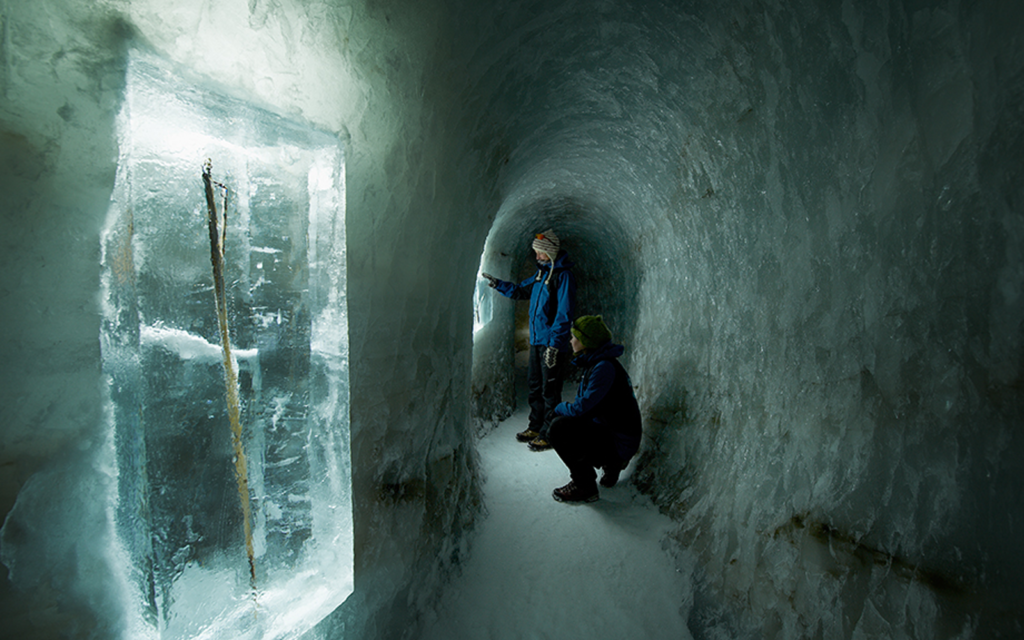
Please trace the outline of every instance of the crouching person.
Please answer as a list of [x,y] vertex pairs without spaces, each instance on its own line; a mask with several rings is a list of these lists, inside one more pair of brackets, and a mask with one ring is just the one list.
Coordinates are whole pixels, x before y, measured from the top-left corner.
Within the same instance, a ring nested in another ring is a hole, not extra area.
[[642,433],[640,412],[628,375],[617,359],[624,351],[624,347],[613,343],[611,334],[601,316],[582,316],[572,324],[570,343],[574,353],[573,363],[584,370],[575,400],[556,405],[549,435],[551,444],[569,469],[571,482],[553,491],[554,499],[563,502],[592,502],[598,499],[595,467],[604,469],[600,485],[607,487],[614,486],[621,471],[638,450]]

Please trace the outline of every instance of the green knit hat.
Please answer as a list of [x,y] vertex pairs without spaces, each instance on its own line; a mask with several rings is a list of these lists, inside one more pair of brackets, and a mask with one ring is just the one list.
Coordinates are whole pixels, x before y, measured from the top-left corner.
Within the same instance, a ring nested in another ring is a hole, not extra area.
[[604,322],[602,316],[582,316],[576,319],[571,328],[571,332],[582,345],[586,349],[591,349],[599,347],[610,341],[612,336],[610,331]]

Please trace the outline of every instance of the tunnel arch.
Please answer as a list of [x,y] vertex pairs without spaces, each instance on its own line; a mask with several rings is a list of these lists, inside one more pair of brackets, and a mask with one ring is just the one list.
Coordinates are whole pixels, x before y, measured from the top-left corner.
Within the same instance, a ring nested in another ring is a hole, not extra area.
[[551,197],[531,202],[512,214],[499,217],[488,239],[488,246],[499,248],[505,253],[511,253],[511,279],[520,280],[529,276],[536,269],[531,252],[532,235],[553,228],[560,238],[560,246],[575,264],[573,270],[577,283],[577,315],[605,314],[607,322],[621,333],[631,333],[636,321],[636,292],[641,266],[633,250],[633,238],[621,219],[597,203],[574,197]]
[[[533,235],[550,228],[558,234],[561,248],[573,262],[573,271],[577,284],[577,315],[603,315],[611,328],[616,341],[630,346],[639,314],[637,304],[638,286],[642,279],[642,267],[635,250],[635,240],[622,219],[597,202],[581,196],[555,195],[540,196],[534,192],[533,198],[521,203],[518,198],[511,199],[501,208],[487,238],[481,260],[480,269],[502,279],[519,282],[536,271],[531,248]],[[514,403],[514,363],[517,337],[525,328],[516,319],[516,303],[494,292],[493,318],[475,338],[472,381],[475,417],[485,424],[509,415]]]

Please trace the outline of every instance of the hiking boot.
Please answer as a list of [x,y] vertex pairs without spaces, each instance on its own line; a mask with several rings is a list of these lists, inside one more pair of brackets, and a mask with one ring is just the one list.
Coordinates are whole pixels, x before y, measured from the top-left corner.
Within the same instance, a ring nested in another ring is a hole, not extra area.
[[557,488],[553,491],[553,497],[556,501],[568,503],[590,503],[598,500],[599,496],[598,490],[595,485],[592,489],[583,489],[571,481],[567,485]]
[[544,438],[538,436],[529,443],[528,447],[531,451],[538,452],[545,451],[551,449],[552,445]]
[[516,436],[517,441],[521,442],[528,443],[539,437],[539,432],[529,427],[527,430],[517,433]]
[[617,466],[612,466],[611,465],[603,467],[603,474],[600,480],[600,485],[609,488],[615,486],[619,478],[621,468]]

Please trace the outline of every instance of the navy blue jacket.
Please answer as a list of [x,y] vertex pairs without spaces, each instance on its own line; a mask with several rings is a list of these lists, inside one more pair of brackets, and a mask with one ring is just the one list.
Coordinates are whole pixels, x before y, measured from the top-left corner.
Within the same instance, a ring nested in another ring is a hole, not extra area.
[[571,271],[573,264],[565,252],[560,252],[553,265],[554,273],[552,277],[553,293],[545,282],[550,266],[540,265],[537,273],[518,284],[499,280],[494,288],[504,296],[517,300],[530,300],[529,317],[530,345],[553,347],[563,352],[570,351],[570,329],[575,313],[576,282]]
[[575,400],[571,402],[561,402],[553,409],[556,415],[574,417],[585,417],[609,428],[613,435],[616,449],[623,461],[628,461],[638,450],[642,434],[641,416],[628,374],[617,359],[624,351],[624,347],[610,342],[592,351],[584,351],[573,360],[573,364],[584,369]]

